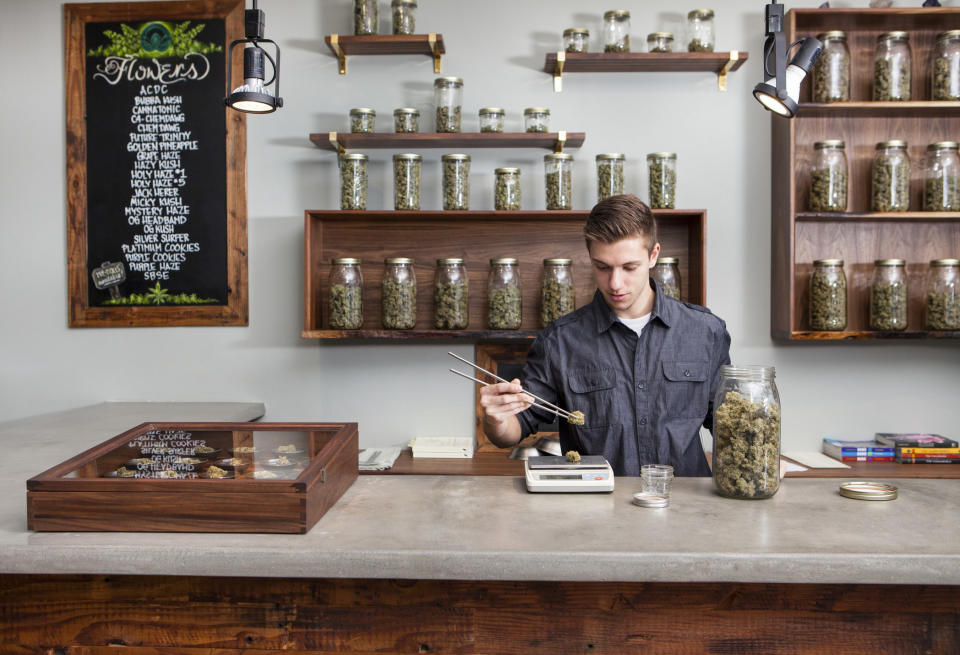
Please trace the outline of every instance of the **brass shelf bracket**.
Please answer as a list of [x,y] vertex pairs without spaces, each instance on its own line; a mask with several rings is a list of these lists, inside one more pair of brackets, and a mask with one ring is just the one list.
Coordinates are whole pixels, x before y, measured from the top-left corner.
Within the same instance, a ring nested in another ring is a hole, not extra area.
[[562,75],[565,58],[565,51],[558,51],[553,74],[553,79],[554,91],[558,93],[562,91]]
[[428,33],[428,42],[432,53],[434,64],[434,73],[437,74],[441,73],[441,55],[439,51],[438,39],[436,33]]
[[563,153],[563,148],[567,140],[567,131],[559,131],[556,142],[554,148],[554,153]]
[[338,139],[338,134],[335,130],[328,133],[328,138],[330,143],[333,147],[339,154],[345,154],[345,149]]
[[338,34],[330,34],[330,46],[335,51],[339,64],[339,74],[344,75],[346,74],[346,57],[339,43],[339,39]]
[[727,74],[732,66],[739,60],[739,54],[737,50],[731,50],[729,54],[729,59],[724,64],[724,65],[718,73],[718,91],[723,92],[727,91]]

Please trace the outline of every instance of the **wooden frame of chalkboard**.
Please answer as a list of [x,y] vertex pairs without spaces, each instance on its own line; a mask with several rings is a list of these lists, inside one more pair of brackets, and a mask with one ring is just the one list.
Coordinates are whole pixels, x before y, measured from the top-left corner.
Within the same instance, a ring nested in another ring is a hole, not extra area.
[[[180,2],[131,2],[64,4],[66,125],[69,327],[248,325],[245,115],[224,107],[229,44],[244,34],[244,0],[200,0]],[[242,48],[235,48],[230,89],[242,83]]]

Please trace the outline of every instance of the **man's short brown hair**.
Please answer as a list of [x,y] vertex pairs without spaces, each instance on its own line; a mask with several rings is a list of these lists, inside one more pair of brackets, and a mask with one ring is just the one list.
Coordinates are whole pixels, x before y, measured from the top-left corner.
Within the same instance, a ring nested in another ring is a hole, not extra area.
[[588,250],[593,242],[612,243],[628,238],[639,237],[647,239],[647,248],[650,252],[658,241],[656,220],[650,208],[632,193],[612,196],[596,204],[591,211],[583,230]]

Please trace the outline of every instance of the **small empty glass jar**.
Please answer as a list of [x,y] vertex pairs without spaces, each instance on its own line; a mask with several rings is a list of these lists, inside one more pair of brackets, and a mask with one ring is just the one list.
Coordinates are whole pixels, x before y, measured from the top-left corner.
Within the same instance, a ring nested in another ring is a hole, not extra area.
[[904,31],[894,31],[878,35],[874,61],[873,101],[911,101],[911,50],[909,42],[909,34]]
[[815,158],[811,166],[811,182],[809,196],[809,202],[810,210],[816,212],[845,212],[847,208],[848,176],[848,165],[845,153],[845,143],[841,140],[826,140],[814,143]]
[[363,321],[363,312],[362,293],[363,282],[360,266],[361,260],[356,258],[336,258],[332,262],[329,278],[329,328],[334,329],[358,329],[362,327]]
[[568,258],[549,258],[543,260],[543,275],[541,287],[541,326],[546,327],[556,319],[572,311],[575,305],[574,286],[571,268],[572,260]]
[[368,156],[361,154],[344,154],[339,157],[340,178],[341,183],[340,205],[343,210],[353,209],[362,210],[366,209],[367,195],[367,168]]
[[411,329],[415,326],[417,309],[417,288],[415,272],[413,268],[414,260],[409,258],[401,257],[385,258],[385,268],[382,283],[381,310],[382,308],[381,322],[383,327],[389,329]]
[[927,275],[926,282],[925,324],[929,330],[960,330],[960,259],[932,259]]
[[468,279],[463,258],[445,258],[437,260],[434,289],[434,328],[439,329],[466,329],[469,323],[468,314]]
[[641,493],[659,496],[669,500],[671,483],[674,478],[673,467],[669,465],[653,464],[641,465]]
[[647,154],[647,160],[649,175],[649,206],[654,209],[674,209],[676,201],[676,189],[677,183],[676,172],[677,154],[668,152],[660,152]]
[[394,207],[398,210],[420,210],[420,195],[422,158],[419,154],[407,153],[393,155],[394,173]]
[[377,0],[354,0],[354,35],[374,35],[378,33],[378,4]]
[[521,283],[518,266],[518,260],[514,258],[497,258],[489,260],[491,267],[488,278],[488,328],[493,329],[518,329],[522,321],[522,302]]
[[924,193],[923,210],[928,211],[960,211],[960,157],[957,152],[960,147],[956,141],[945,141],[928,145],[927,156],[924,173]]
[[908,307],[908,290],[905,269],[905,259],[882,259],[875,261],[874,274],[871,287],[870,304],[870,328],[874,330],[903,330],[907,327]]
[[664,256],[660,256],[650,274],[652,278],[656,280],[664,294],[677,300],[681,300],[681,280],[679,270],[679,259],[675,257]]
[[529,107],[524,110],[524,124],[525,132],[530,133],[545,133],[549,131],[549,127],[550,109],[539,107]]
[[420,111],[415,108],[399,108],[394,110],[394,129],[396,133],[415,133],[419,132],[419,121]]
[[626,53],[630,52],[630,12],[626,10],[612,10],[604,13],[603,36],[604,52],[613,53]]
[[589,51],[589,39],[590,35],[589,30],[582,28],[568,28],[563,31],[563,47],[566,52],[575,53],[585,53]]
[[446,154],[441,157],[443,173],[442,179],[443,205],[443,210],[467,210],[469,206],[469,195],[470,191],[469,182],[470,165],[471,159],[469,155],[463,154]]
[[847,290],[846,279],[843,267],[844,263],[842,259],[822,259],[813,261],[814,270],[811,277],[809,304],[810,329],[820,331],[841,331],[845,329],[847,324]]
[[710,9],[696,9],[689,12],[687,16],[688,41],[687,52],[713,52],[715,45],[714,11]]
[[456,133],[461,131],[461,119],[463,80],[457,77],[442,77],[436,79],[434,83],[434,95],[436,110],[436,131],[440,133]]
[[654,32],[647,35],[647,49],[649,53],[665,53],[672,52],[673,48],[674,35],[669,32]]
[[572,174],[573,156],[567,153],[552,153],[544,156],[545,172],[545,184],[546,210],[569,210],[572,206]]
[[375,127],[376,113],[374,109],[368,108],[352,108],[349,113],[352,133],[374,133]]
[[418,5],[417,0],[392,0],[391,4],[392,12],[392,34],[398,34],[411,35],[415,33],[416,23],[416,12]]
[[907,151],[907,142],[902,140],[891,140],[877,143],[875,156],[872,163],[872,212],[904,212],[909,210],[910,160]]
[[520,177],[521,169],[513,167],[505,167],[495,169],[495,210],[517,210],[521,209],[521,192]]
[[504,125],[505,111],[501,108],[489,107],[479,109],[479,124],[481,133],[499,133],[504,131]]
[[932,100],[960,100],[960,30],[951,30],[937,35],[932,62],[931,78]]
[[813,67],[812,97],[814,102],[825,103],[850,100],[850,81],[851,61],[845,32],[837,30],[821,33],[817,37],[824,45],[823,50]]
[[598,202],[612,196],[623,194],[624,184],[624,169],[625,155],[620,153],[605,153],[596,155],[596,162],[598,185]]

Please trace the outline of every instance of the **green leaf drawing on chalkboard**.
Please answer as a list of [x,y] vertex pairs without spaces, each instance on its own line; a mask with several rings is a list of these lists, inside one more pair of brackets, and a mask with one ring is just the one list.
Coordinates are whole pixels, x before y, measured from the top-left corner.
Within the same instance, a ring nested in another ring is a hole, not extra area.
[[146,295],[149,302],[159,305],[167,301],[170,297],[166,289],[162,288],[158,281],[155,286],[156,287],[151,288]]
[[160,288],[159,281],[155,287],[143,294],[135,293],[115,299],[104,300],[104,305],[115,306],[156,305],[162,304],[167,305],[186,305],[221,304],[217,298],[203,298],[194,293],[169,294],[167,290]]
[[173,26],[163,21],[148,21],[135,28],[122,23],[120,33],[105,29],[103,33],[111,43],[88,51],[87,57],[114,56],[146,58],[175,56],[181,57],[191,53],[206,54],[223,51],[222,46],[215,43],[205,43],[195,39],[205,27],[205,23],[190,27],[190,20]]

